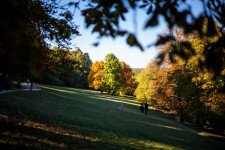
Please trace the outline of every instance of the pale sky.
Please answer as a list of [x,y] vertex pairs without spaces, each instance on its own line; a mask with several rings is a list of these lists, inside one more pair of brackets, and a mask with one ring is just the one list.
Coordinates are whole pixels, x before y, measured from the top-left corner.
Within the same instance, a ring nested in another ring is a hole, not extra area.
[[[150,61],[155,57],[157,53],[157,49],[155,47],[147,48],[145,47],[156,40],[158,34],[166,30],[166,25],[164,21],[160,17],[160,24],[156,27],[145,30],[143,28],[146,20],[146,16],[142,10],[138,10],[137,13],[138,38],[144,46],[146,51],[142,52],[138,48],[127,45],[125,37],[119,37],[115,39],[110,38],[106,38],[96,39],[97,35],[91,33],[91,29],[86,29],[84,23],[84,19],[81,15],[79,11],[76,11],[74,19],[75,23],[80,26],[79,29],[81,36],[73,39],[72,42],[73,46],[79,47],[83,52],[87,52],[93,62],[98,61],[104,60],[105,56],[109,53],[113,53],[121,60],[119,61],[124,61],[128,64],[133,68],[145,68]],[[121,27],[130,31],[134,31],[133,22],[133,12],[126,15],[127,21],[121,24]],[[193,9],[196,14],[200,11],[199,8],[199,3],[193,0]],[[98,47],[93,46],[93,43],[97,42],[98,40],[100,43]]]

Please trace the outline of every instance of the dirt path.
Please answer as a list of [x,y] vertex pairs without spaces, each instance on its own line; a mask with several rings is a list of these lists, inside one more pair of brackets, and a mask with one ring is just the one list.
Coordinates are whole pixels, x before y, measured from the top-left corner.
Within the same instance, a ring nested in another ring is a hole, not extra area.
[[20,89],[6,90],[1,91],[0,94],[9,93],[20,91],[40,91],[41,89],[38,87],[34,85],[33,84],[32,90],[30,90],[30,84],[25,83],[21,83],[21,88]]

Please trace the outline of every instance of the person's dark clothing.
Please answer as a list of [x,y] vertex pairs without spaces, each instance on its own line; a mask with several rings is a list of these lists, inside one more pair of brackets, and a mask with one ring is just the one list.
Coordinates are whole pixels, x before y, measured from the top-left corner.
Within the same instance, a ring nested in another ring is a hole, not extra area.
[[140,109],[140,110],[143,115],[144,110],[144,106],[142,105],[141,104]]
[[33,81],[31,81],[30,84],[30,90],[32,90],[33,86]]
[[149,106],[146,101],[145,106],[145,116],[148,112],[148,106]]
[[6,90],[11,90],[11,80],[9,76],[7,75],[6,74],[5,79]]
[[29,78],[25,81],[27,82],[27,86],[28,86],[30,81]]

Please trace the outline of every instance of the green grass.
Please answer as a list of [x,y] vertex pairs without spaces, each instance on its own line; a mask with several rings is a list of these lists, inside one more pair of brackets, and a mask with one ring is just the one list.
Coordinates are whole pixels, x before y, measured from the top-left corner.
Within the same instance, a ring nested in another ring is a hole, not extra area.
[[149,114],[145,116],[139,113],[139,105],[131,98],[109,96],[93,91],[76,89],[72,88],[43,85],[38,85],[44,90],[40,91],[20,91],[12,93],[8,93],[0,95],[0,147],[10,148],[47,149],[135,149],[223,149],[225,146],[224,137],[216,136],[195,130],[178,122],[168,119],[163,113],[153,110],[149,110]]

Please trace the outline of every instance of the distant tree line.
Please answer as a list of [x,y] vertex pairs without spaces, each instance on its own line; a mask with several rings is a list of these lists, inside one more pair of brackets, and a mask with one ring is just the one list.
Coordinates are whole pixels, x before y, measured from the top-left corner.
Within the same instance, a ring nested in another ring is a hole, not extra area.
[[57,47],[52,47],[54,48],[50,50],[48,54],[48,58],[49,58],[45,65],[43,66],[42,73],[39,78],[39,81],[43,83],[56,85],[60,85],[71,86],[81,88],[88,88],[88,77],[92,63],[92,62],[88,54],[89,53],[84,53],[79,49],[72,51],[73,50],[64,49],[60,49]]

